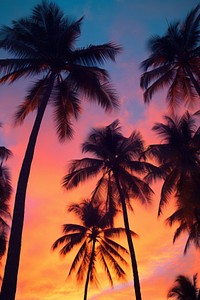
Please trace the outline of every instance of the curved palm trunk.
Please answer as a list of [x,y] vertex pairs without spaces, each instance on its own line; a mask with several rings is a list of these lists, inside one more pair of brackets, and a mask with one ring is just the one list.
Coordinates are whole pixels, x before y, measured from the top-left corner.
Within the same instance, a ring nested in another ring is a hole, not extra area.
[[130,228],[129,223],[127,210],[125,200],[124,194],[119,181],[118,175],[115,171],[114,173],[113,171],[116,182],[116,183],[119,193],[122,206],[123,215],[124,223],[127,239],[130,252],[132,267],[133,277],[134,285],[136,300],[142,300],[141,296],[140,285],[138,270],[137,265],[136,257],[134,248],[130,231]]
[[15,200],[10,238],[7,257],[2,285],[0,297],[1,300],[14,300],[16,291],[18,271],[20,258],[22,236],[23,226],[24,221],[25,203],[26,193],[28,181],[29,176],[34,153],[34,151],[38,134],[42,120],[49,98],[52,90],[56,74],[52,73],[49,79],[49,87],[38,110],[37,114],[31,133],[28,143],[24,158],[20,172],[18,182]]
[[90,261],[87,274],[85,286],[84,293],[84,300],[87,300],[87,295],[89,282],[90,274],[92,269],[92,265],[94,260],[95,250],[95,241],[93,241],[92,249],[91,258],[90,256]]
[[193,73],[192,73],[189,65],[187,64],[186,63],[185,68],[186,72],[188,75],[191,81],[194,86],[195,89],[199,96],[200,96],[200,86],[193,75]]

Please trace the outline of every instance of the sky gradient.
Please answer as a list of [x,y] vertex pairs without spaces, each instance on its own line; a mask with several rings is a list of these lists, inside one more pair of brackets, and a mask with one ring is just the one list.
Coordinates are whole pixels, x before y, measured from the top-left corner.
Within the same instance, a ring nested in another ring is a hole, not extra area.
[[[162,122],[162,116],[167,113],[167,107],[165,101],[165,91],[158,94],[148,106],[143,103],[143,98],[139,83],[141,72],[139,68],[140,62],[147,57],[146,45],[147,39],[153,35],[161,35],[166,31],[168,23],[174,20],[183,19],[190,10],[197,5],[198,1],[178,0],[174,1],[144,0],[59,0],[55,1],[66,14],[74,19],[84,16],[81,37],[77,43],[77,47],[114,41],[123,46],[123,51],[117,58],[116,63],[105,64],[105,68],[109,71],[114,85],[119,95],[120,103],[120,110],[113,112],[109,115],[95,105],[84,103],[82,116],[74,126],[75,133],[73,140],[60,144],[57,139],[50,106],[47,111],[40,132],[37,143],[28,186],[24,230],[16,300],[79,300],[83,298],[83,285],[76,285],[75,276],[66,279],[75,251],[64,258],[59,257],[58,251],[52,252],[51,247],[54,241],[61,236],[61,224],[74,222],[74,216],[66,212],[67,205],[73,201],[78,202],[82,199],[89,196],[96,181],[91,181],[70,192],[66,192],[61,186],[62,177],[66,174],[68,162],[72,159],[81,158],[80,146],[92,127],[107,125],[118,117],[121,124],[123,133],[126,137],[135,129],[140,131],[147,145],[159,141],[151,129],[155,122]],[[178,274],[192,275],[199,271],[200,261],[200,252],[191,247],[187,255],[183,255],[186,237],[181,237],[173,246],[172,239],[175,228],[171,229],[165,226],[164,221],[173,210],[173,204],[166,207],[162,216],[158,220],[157,215],[160,185],[156,183],[154,187],[155,195],[151,205],[147,207],[140,205],[137,201],[133,202],[134,213],[129,213],[131,227],[139,236],[134,242],[138,264],[143,300],[165,300],[167,291]],[[28,79],[19,81],[11,86],[4,85],[0,87],[0,120],[3,124],[0,136],[0,143],[13,151],[13,156],[8,162],[12,177],[13,193],[11,209],[16,188],[17,180],[29,134],[33,124],[35,114],[29,115],[22,126],[13,127],[13,116],[17,107],[23,100],[27,88],[35,79]],[[125,300],[132,297],[132,281],[131,270],[127,269],[127,282],[115,282],[115,287],[111,289],[101,269],[99,269],[99,287],[89,286],[88,300]],[[0,0],[0,25],[9,25],[12,20],[29,15],[33,6],[39,2],[35,0],[24,1],[18,0]],[[116,226],[123,226],[122,219],[120,215],[116,221]],[[126,239],[119,241],[127,246]],[[0,52],[2,58],[6,53]],[[4,270],[1,266],[1,275]]]

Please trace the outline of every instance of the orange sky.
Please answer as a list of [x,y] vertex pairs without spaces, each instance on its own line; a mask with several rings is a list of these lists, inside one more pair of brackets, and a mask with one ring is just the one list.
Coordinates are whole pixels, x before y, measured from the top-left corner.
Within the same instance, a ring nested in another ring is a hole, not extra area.
[[[138,70],[139,58],[144,59],[145,55],[144,51],[146,38],[157,31],[162,20],[161,28],[166,28],[165,16],[170,18],[169,13],[185,15],[198,1],[193,1],[189,6],[188,1],[178,0],[177,5],[183,4],[178,12],[173,1],[169,1],[168,6],[156,1],[152,1],[157,13],[154,17],[147,16],[149,0],[144,1],[142,6],[138,0],[111,0],[109,4],[118,5],[118,15],[113,15],[109,23],[98,23],[99,31],[105,30],[107,36],[95,40],[95,33],[86,38],[92,43],[108,42],[111,38],[124,45],[124,52],[118,59],[116,64],[108,67],[115,85],[119,93],[121,106],[120,110],[106,116],[103,110],[85,103],[83,113],[79,121],[75,126],[75,135],[73,140],[59,145],[52,120],[51,107],[47,112],[40,133],[37,144],[28,187],[24,231],[16,300],[79,300],[83,298],[83,285],[77,285],[74,277],[66,279],[75,251],[65,258],[59,258],[58,251],[52,252],[51,247],[54,241],[61,236],[61,225],[74,221],[73,215],[66,213],[67,204],[73,201],[79,201],[83,198],[88,197],[92,189],[94,182],[90,182],[73,191],[67,192],[61,188],[61,181],[67,170],[67,163],[72,159],[81,157],[80,145],[86,137],[91,127],[106,125],[119,117],[124,135],[129,135],[134,128],[141,132],[146,143],[153,143],[157,140],[151,129],[154,123],[162,120],[162,115],[167,112],[163,93],[156,97],[154,102],[147,106],[143,104],[142,93],[139,87],[139,81],[140,71]],[[134,205],[134,213],[129,213],[131,227],[140,237],[134,240],[142,291],[143,300],[165,300],[167,291],[179,273],[191,276],[199,271],[200,261],[200,252],[191,247],[187,255],[182,255],[186,237],[180,238],[175,245],[171,244],[175,228],[170,229],[164,225],[164,221],[169,215],[172,210],[171,206],[166,208],[163,215],[158,220],[157,215],[159,196],[159,185],[155,185],[155,195],[152,205],[148,207],[141,207],[136,201]],[[3,86],[0,91],[0,120],[4,125],[1,131],[1,143],[10,149],[14,155],[8,162],[12,176],[12,182],[14,190],[12,200],[13,200],[18,176],[23,156],[35,114],[28,117],[23,126],[12,128],[12,119],[16,106],[23,98],[25,88],[22,80],[10,87]],[[99,287],[89,286],[88,300],[122,300],[133,299],[131,270],[127,270],[127,282],[115,282],[115,288],[111,289],[103,273],[99,270]],[[103,22],[108,22],[110,9],[103,11],[96,1],[74,1],[70,0],[69,5],[73,14],[79,17],[85,12],[85,23],[94,21],[93,15],[98,12],[97,19],[102,12]],[[22,0],[15,0],[17,9],[16,14],[12,10],[7,11],[11,19],[19,15],[23,5]],[[132,8],[135,18],[125,18]],[[122,220],[119,215],[115,225],[122,226]],[[61,7],[65,7],[64,1],[59,0]],[[123,4],[127,5],[126,10],[123,5],[121,16],[120,9]],[[136,15],[141,12],[141,21]],[[84,35],[89,26],[84,27]],[[124,245],[126,245],[126,240],[120,240]],[[147,31],[148,25],[153,27]],[[141,49],[137,48],[137,40]],[[6,4],[12,4],[11,0]],[[149,9],[153,9],[150,4]],[[106,24],[110,24],[105,29]]]
[[[75,217],[66,213],[67,204],[73,201],[78,201],[83,197],[89,196],[93,186],[93,182],[69,192],[64,191],[60,185],[61,180],[66,171],[67,162],[71,159],[80,157],[80,143],[82,139],[78,138],[64,144],[58,144],[52,123],[50,122],[48,112],[43,124],[37,146],[28,188],[22,251],[18,283],[17,300],[34,300],[41,299],[48,300],[81,299],[83,295],[83,286],[76,284],[74,276],[66,280],[67,274],[75,252],[72,253],[65,258],[60,258],[57,251],[51,252],[51,245],[61,234],[61,224],[73,222]],[[155,299],[160,300],[166,299],[166,294],[176,275],[183,272],[187,275],[192,275],[198,271],[200,263],[200,254],[192,248],[187,255],[183,257],[184,236],[174,246],[172,243],[173,231],[164,225],[164,220],[170,213],[170,206],[165,210],[163,218],[157,219],[159,186],[154,187],[156,194],[150,207],[142,207],[136,202],[134,206],[134,213],[129,213],[131,227],[140,237],[134,240],[137,258],[143,298],[151,300]],[[90,300],[109,300],[114,299],[125,300],[132,296],[132,277],[129,269],[126,283],[117,283],[114,289],[110,288],[108,282],[104,281],[105,275],[100,272],[99,276],[100,288],[90,286],[88,295]],[[14,184],[17,179],[21,158],[25,145],[24,139],[28,135],[30,122],[26,121],[26,126],[9,130],[5,124],[5,131],[9,134],[15,135],[17,133],[18,138],[15,145],[12,149],[15,155],[8,163],[12,171]],[[150,130],[152,126],[151,121],[147,118],[141,127],[145,139],[155,139]],[[86,133],[81,133],[90,114],[86,112],[76,127],[76,131],[84,139]],[[151,111],[159,113],[159,109],[154,104],[148,108],[148,115],[151,115]],[[121,124],[126,124],[127,132],[133,128],[120,117]],[[105,117],[104,122],[108,124],[116,115]],[[116,220],[116,226],[123,226],[121,217]],[[101,124],[102,112],[94,124]],[[122,243],[126,246],[126,240]],[[49,140],[49,133],[52,134]]]

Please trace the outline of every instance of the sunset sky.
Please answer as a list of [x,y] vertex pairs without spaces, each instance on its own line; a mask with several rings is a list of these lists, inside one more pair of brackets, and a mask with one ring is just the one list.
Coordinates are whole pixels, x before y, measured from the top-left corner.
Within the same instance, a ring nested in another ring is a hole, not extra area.
[[[38,139],[27,192],[25,221],[16,300],[78,300],[83,299],[83,285],[77,284],[74,276],[67,278],[69,268],[76,251],[63,258],[60,257],[58,251],[52,252],[51,247],[54,241],[61,236],[61,224],[75,222],[74,216],[66,212],[67,205],[73,201],[78,203],[81,199],[89,197],[95,183],[91,181],[70,192],[65,191],[61,186],[61,180],[67,172],[68,162],[72,159],[81,158],[80,146],[87,136],[91,128],[109,124],[118,118],[121,124],[123,133],[126,137],[135,129],[140,131],[147,145],[159,141],[151,129],[154,123],[162,121],[162,116],[168,113],[165,101],[165,91],[156,95],[150,105],[145,105],[139,83],[141,72],[139,68],[140,62],[147,57],[146,45],[147,39],[153,35],[162,34],[166,31],[168,24],[172,21],[184,18],[191,9],[197,5],[199,1],[191,0],[94,0],[55,0],[65,14],[74,19],[84,16],[81,36],[76,47],[82,47],[92,44],[102,44],[110,41],[114,41],[123,46],[123,51],[117,58],[115,63],[109,63],[104,66],[109,72],[119,95],[121,109],[106,115],[102,108],[84,102],[82,116],[74,126],[75,132],[73,140],[60,144],[56,136],[51,107],[47,110]],[[186,237],[182,237],[173,245],[172,240],[175,227],[171,229],[165,226],[164,221],[173,210],[172,205],[166,207],[162,216],[157,219],[157,212],[159,199],[160,185],[156,183],[154,187],[155,195],[151,205],[147,207],[141,205],[133,200],[134,213],[129,213],[131,227],[139,236],[134,242],[138,264],[143,300],[162,300],[166,299],[167,292],[177,275],[182,274],[191,276],[199,271],[200,261],[200,252],[191,247],[187,255],[183,255]],[[22,126],[13,127],[13,117],[17,106],[22,102],[26,91],[34,79],[23,79],[10,86],[5,85],[0,87],[0,120],[3,124],[0,136],[0,143],[13,151],[13,156],[7,163],[11,171],[13,190],[11,209],[16,188],[17,180],[28,138],[36,114],[29,115]],[[116,282],[112,290],[101,269],[99,269],[99,287],[89,286],[88,300],[122,300],[133,299],[133,294],[131,270],[127,269],[127,282]],[[37,0],[0,0],[0,25],[10,25],[12,20],[29,15]],[[124,226],[120,215],[116,221],[116,226]],[[119,241],[127,247],[125,239]],[[0,52],[1,57],[5,56],[5,52]],[[3,263],[0,273],[3,276]],[[200,273],[198,283],[200,287]]]

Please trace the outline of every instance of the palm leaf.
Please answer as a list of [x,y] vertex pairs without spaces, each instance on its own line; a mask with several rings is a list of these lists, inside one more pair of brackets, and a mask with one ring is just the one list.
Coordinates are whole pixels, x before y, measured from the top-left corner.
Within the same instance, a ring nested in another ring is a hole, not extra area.
[[70,73],[68,77],[74,90],[78,91],[82,95],[87,99],[93,102],[97,102],[101,106],[107,111],[112,110],[112,108],[118,107],[118,98],[116,93],[109,79],[105,79],[105,71],[99,68],[82,66],[80,65],[71,65],[70,68]]
[[11,151],[5,147],[4,146],[0,146],[0,157],[1,161],[5,161],[10,157],[13,155]]
[[123,278],[123,279],[125,278],[125,274],[124,270],[123,270],[115,259],[110,253],[102,244],[100,250],[103,255],[104,256],[107,261],[108,259],[109,264],[114,267],[113,268],[113,269],[118,278]]
[[[103,242],[104,244],[104,246],[110,245],[111,247],[112,248],[116,250],[117,251],[117,255],[116,256],[116,252],[113,252],[114,255],[119,258],[119,260],[126,264],[127,264],[127,263],[124,258],[123,256],[122,256],[124,254],[128,254],[129,253],[126,248],[122,246],[113,240],[109,239],[110,238],[105,238]],[[134,236],[137,236],[135,233]],[[109,250],[109,246],[107,249]],[[122,254],[122,255],[119,253],[121,252]]]
[[28,92],[28,93],[24,101],[19,107],[15,115],[15,124],[22,124],[27,115],[31,112],[37,109],[41,103],[41,99],[42,99],[45,92],[45,89],[48,83],[48,78],[46,77],[42,79],[37,81],[31,88]]
[[[76,224],[64,224],[63,227],[63,233],[67,234],[68,233],[71,231],[74,232],[79,231],[77,232],[82,232],[82,233],[87,231],[87,227],[86,229],[84,226]],[[73,210],[69,210],[67,211],[71,211]]]
[[79,267],[77,272],[76,277],[78,282],[82,282],[84,278],[86,275],[86,271],[89,263],[90,257],[90,253],[88,252],[88,248],[86,247],[84,252],[84,256],[83,257],[82,262]]
[[58,247],[64,243],[66,243],[61,249],[59,254],[64,256],[69,252],[78,244],[82,242],[85,237],[85,232],[77,232],[79,233],[74,233],[65,235],[58,239],[53,243],[52,248],[54,250]]
[[111,42],[109,43],[108,43],[96,46],[91,45],[86,48],[84,48],[74,51],[73,56],[72,55],[73,62],[80,63],[86,65],[95,65],[98,63],[102,64],[109,59],[110,59],[115,62],[115,56],[121,52],[122,48],[118,45],[112,42]]
[[[108,228],[104,230],[104,234],[106,238],[111,237],[116,237],[114,236],[118,237],[122,234],[125,234],[126,232],[124,228],[118,227],[117,228],[115,227],[113,228]],[[136,237],[138,236],[134,231],[130,230],[130,232],[132,236],[132,237]]]
[[161,76],[166,74],[166,72],[171,72],[171,64],[165,64],[167,65],[163,65],[151,70],[151,71],[143,73],[141,77],[140,84],[140,85],[143,89],[147,89],[151,81],[153,81],[161,77]]
[[73,261],[69,271],[68,276],[69,276],[76,270],[77,266],[80,261],[81,260],[82,260],[81,263],[82,263],[84,257],[85,259],[85,253],[87,253],[87,243],[85,240],[84,242],[79,250],[76,255]]
[[73,160],[70,165],[69,172],[70,173],[63,177],[63,183],[62,183],[65,188],[69,189],[73,187],[78,185],[79,183],[84,181],[88,178],[95,176],[98,172],[102,165],[102,161],[96,159],[84,158],[85,159],[77,160]]
[[80,104],[80,100],[77,96],[77,93],[71,89],[70,85],[67,80],[64,80],[57,84],[55,88],[55,93],[53,101],[53,104],[55,109],[54,113],[54,117],[56,124],[57,132],[60,141],[63,141],[67,138],[71,138],[73,137],[73,133],[72,124],[73,119],[78,119],[81,109]]
[[173,169],[170,174],[168,174],[165,180],[161,190],[161,197],[160,199],[158,213],[158,217],[162,212],[163,206],[168,203],[170,195],[174,192],[178,178],[179,174],[179,169],[178,171],[175,167],[174,171]]
[[113,286],[113,282],[112,278],[111,273],[108,266],[103,254],[100,250],[99,253],[98,257],[103,266],[107,276],[111,285],[112,286]]
[[120,178],[121,184],[125,186],[128,193],[130,192],[131,197],[133,197],[140,200],[143,204],[146,203],[150,203],[151,201],[151,197],[153,193],[153,191],[147,183],[138,177],[131,174],[125,171],[124,169],[120,168],[119,174]]

